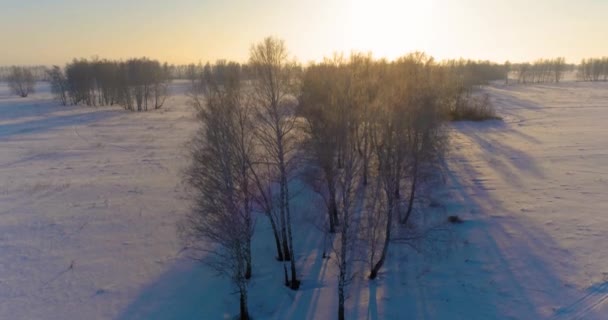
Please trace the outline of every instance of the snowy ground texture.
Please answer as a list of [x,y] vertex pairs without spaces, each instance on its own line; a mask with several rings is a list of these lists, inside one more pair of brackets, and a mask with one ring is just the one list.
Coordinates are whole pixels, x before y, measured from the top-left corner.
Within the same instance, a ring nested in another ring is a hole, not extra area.
[[[217,277],[205,267],[181,257],[175,224],[189,208],[182,191],[180,172],[187,160],[183,146],[197,127],[181,83],[172,86],[173,95],[162,110],[145,113],[129,113],[116,108],[61,107],[51,100],[47,85],[39,84],[39,92],[26,99],[9,96],[6,84],[0,84],[0,319],[231,319],[238,311],[237,299],[225,280]],[[451,227],[450,243],[445,250],[419,253],[403,245],[393,245],[384,271],[376,281],[370,282],[360,273],[354,280],[347,306],[347,319],[608,319],[608,125],[608,83],[566,83],[555,85],[496,85],[486,88],[504,121],[453,124],[452,131],[452,150],[446,162],[445,185],[437,189],[434,196],[444,214],[459,214],[466,223]],[[331,260],[321,259],[321,234],[307,223],[307,216],[316,210],[313,197],[303,190],[294,205],[298,215],[295,246],[303,281],[301,291],[292,292],[281,285],[281,265],[273,259],[273,243],[265,236],[266,220],[260,216],[254,247],[254,278],[251,283],[250,306],[254,319],[333,319],[336,314],[336,268]]]

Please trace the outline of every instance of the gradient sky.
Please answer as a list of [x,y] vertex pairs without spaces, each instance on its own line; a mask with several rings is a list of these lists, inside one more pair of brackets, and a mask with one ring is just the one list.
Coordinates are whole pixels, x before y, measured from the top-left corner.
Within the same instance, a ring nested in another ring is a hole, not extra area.
[[246,62],[250,45],[271,34],[284,39],[292,55],[302,62],[318,60],[335,52],[372,51],[376,57],[394,58],[410,51],[422,50],[440,59],[461,57],[499,61],[523,61],[546,57],[564,56],[570,62],[578,62],[581,58],[608,55],[608,0],[432,0],[428,1],[406,0],[297,0],[95,0],[0,0],[0,65],[21,64],[63,64],[75,57],[127,58],[145,56],[173,63],[203,62],[220,58]]

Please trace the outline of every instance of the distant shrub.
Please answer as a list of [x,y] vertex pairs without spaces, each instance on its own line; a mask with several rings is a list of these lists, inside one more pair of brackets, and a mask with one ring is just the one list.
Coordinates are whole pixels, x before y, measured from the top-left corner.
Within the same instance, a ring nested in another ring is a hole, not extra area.
[[483,96],[479,97],[469,95],[464,97],[449,110],[448,115],[450,120],[455,121],[474,121],[497,120],[501,119],[496,113],[494,108],[491,103],[488,94],[484,94]]
[[23,67],[13,66],[10,73],[8,77],[8,82],[12,92],[15,94],[25,98],[30,94],[34,92],[35,79],[30,69]]

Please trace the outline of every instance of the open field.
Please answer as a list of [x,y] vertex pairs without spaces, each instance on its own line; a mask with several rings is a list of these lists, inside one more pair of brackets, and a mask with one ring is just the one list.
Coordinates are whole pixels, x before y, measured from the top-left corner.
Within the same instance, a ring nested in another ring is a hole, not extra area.
[[[125,112],[118,107],[61,107],[52,101],[46,85],[38,84],[39,92],[25,99],[10,96],[5,83],[0,84],[0,319],[223,319],[238,313],[226,280],[216,278],[211,271],[180,256],[181,247],[174,225],[189,208],[181,183],[181,171],[186,163],[185,144],[197,128],[185,94],[186,83],[172,84],[172,95],[161,110],[144,113]],[[405,246],[393,245],[384,272],[372,283],[361,274],[355,279],[347,306],[349,316],[365,319],[400,319],[398,315],[413,319],[604,319],[608,311],[608,204],[606,200],[608,176],[608,83],[567,82],[548,85],[494,85],[486,88],[504,122],[454,123],[451,129],[452,150],[446,162],[445,184],[435,191],[439,214],[459,214],[466,223],[451,227],[449,251],[422,255]],[[250,295],[250,309],[254,319],[325,319],[334,315],[336,302],[336,265],[321,258],[320,232],[307,224],[307,213],[317,209],[312,194],[295,186],[301,192],[294,204],[297,213],[296,254],[304,282],[299,292],[288,291],[273,275],[283,269],[272,257],[272,244],[267,238],[257,237],[254,244],[254,275]],[[265,217],[258,217],[257,228],[267,228]]]

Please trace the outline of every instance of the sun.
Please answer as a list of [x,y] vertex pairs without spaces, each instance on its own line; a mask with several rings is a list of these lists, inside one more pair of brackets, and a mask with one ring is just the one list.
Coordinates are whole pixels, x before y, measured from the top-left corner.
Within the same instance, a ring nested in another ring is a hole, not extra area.
[[375,56],[393,59],[410,51],[423,50],[430,36],[433,16],[433,1],[415,0],[356,0],[350,2],[351,36],[351,45],[354,50],[361,51],[372,51]]

